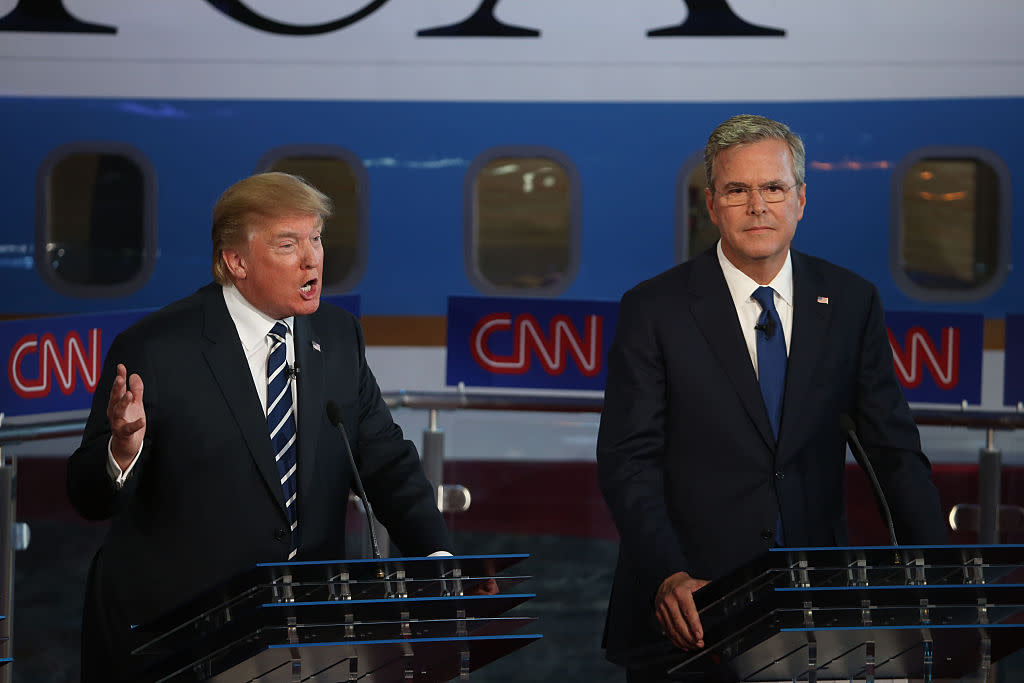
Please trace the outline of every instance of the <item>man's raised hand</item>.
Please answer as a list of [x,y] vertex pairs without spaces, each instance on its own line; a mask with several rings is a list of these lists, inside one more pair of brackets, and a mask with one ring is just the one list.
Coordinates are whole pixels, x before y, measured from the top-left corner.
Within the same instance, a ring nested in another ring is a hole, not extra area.
[[128,377],[125,365],[118,363],[117,372],[111,390],[107,410],[107,416],[110,424],[112,437],[110,444],[111,452],[119,467],[123,470],[129,466],[141,449],[146,429],[146,418],[143,403],[144,386],[141,378],[137,373]]

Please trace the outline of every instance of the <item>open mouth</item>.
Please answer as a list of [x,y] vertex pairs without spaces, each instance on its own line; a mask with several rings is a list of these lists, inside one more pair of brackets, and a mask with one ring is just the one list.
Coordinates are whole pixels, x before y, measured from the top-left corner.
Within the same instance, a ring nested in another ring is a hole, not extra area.
[[304,293],[310,293],[317,282],[315,278],[308,281],[302,286],[300,287],[300,291]]

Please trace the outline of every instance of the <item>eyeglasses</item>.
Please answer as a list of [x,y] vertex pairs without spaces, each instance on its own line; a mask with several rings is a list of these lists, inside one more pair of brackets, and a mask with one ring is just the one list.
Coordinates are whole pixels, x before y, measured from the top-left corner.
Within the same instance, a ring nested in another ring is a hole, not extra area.
[[757,191],[765,203],[778,203],[784,201],[789,191],[797,185],[785,186],[780,184],[772,183],[761,187],[755,188],[736,186],[729,187],[719,194],[723,197],[725,204],[729,206],[738,206],[748,204],[752,196],[752,192]]

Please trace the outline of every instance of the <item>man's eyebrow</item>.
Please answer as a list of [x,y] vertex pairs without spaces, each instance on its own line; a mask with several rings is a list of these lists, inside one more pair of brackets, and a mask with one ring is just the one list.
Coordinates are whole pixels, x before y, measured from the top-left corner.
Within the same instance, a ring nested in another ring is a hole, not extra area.
[[[728,188],[748,188],[752,187],[750,184],[742,182],[735,181],[731,182],[725,183],[723,187]],[[757,187],[763,187],[773,185],[785,185],[786,183],[780,179],[771,179],[764,182]]]

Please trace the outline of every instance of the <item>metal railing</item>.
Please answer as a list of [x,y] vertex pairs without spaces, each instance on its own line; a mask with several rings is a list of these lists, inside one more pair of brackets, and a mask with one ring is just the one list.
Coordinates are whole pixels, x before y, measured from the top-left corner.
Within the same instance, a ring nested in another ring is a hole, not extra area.
[[[435,422],[440,411],[475,410],[533,412],[601,413],[604,401],[601,396],[591,396],[466,391],[410,391],[383,392],[384,400],[390,409],[401,408],[430,411]],[[1024,412],[1016,410],[994,411],[966,409],[911,408],[917,425],[959,427],[987,430],[987,440],[991,442],[994,432],[1024,429]],[[80,436],[86,424],[85,418],[78,418],[18,425],[0,425],[0,447],[26,442]]]
[[[445,435],[440,426],[440,412],[470,410],[522,412],[599,413],[603,410],[603,396],[593,396],[455,390],[451,391],[400,391],[383,393],[388,407],[427,411],[428,424],[424,432],[421,452],[425,472],[437,491],[439,509],[446,511],[466,510],[469,506],[470,493],[460,486],[446,486],[442,480],[445,454]],[[955,507],[950,519],[954,528],[968,527],[977,529],[979,543],[997,543],[1001,527],[1011,520],[1024,519],[1024,511],[1001,505],[1002,452],[994,446],[995,432],[1024,429],[1024,412],[1017,410],[996,411],[968,409],[911,408],[917,425],[966,428],[984,430],[985,438],[979,449],[979,493],[977,506],[962,504]],[[17,443],[80,436],[85,426],[85,419],[66,419],[32,424],[0,426],[0,448]]]

